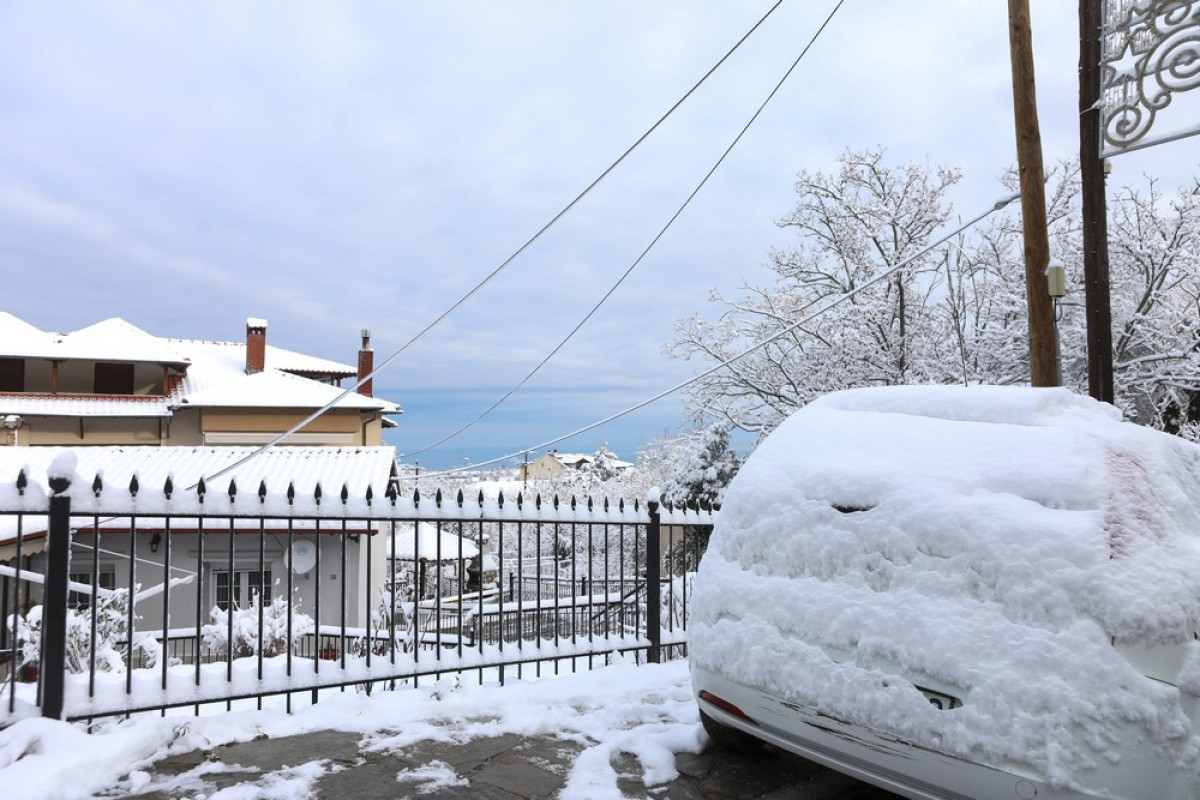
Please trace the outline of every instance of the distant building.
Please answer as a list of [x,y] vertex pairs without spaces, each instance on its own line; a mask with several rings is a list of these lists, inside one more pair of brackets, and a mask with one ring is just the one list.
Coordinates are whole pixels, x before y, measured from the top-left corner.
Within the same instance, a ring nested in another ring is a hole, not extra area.
[[[553,478],[569,470],[581,470],[595,461],[595,456],[591,454],[567,453],[560,453],[556,450],[551,450],[542,456],[534,460],[521,464],[519,472],[521,480],[532,480]],[[629,462],[614,460],[613,465],[620,473],[634,466]]]

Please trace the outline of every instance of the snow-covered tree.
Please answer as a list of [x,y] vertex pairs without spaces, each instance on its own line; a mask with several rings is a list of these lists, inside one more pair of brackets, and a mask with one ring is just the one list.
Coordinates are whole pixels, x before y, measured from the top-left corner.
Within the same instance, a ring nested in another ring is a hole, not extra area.
[[1135,421],[1176,432],[1199,421],[1186,413],[1200,389],[1200,181],[1171,197],[1165,196],[1152,178],[1143,190],[1127,186],[1111,201],[1109,257],[1112,298],[1114,380],[1119,388],[1118,403]]
[[741,459],[731,448],[730,440],[731,428],[727,423],[716,423],[705,428],[685,433],[679,437],[679,446],[673,454],[672,472],[663,490],[664,499],[676,506],[695,505],[710,506],[719,503],[725,489],[741,465]]
[[714,293],[712,299],[726,308],[715,324],[698,315],[676,323],[677,338],[668,351],[679,357],[722,361],[777,334],[841,296],[859,289],[860,294],[691,387],[689,398],[693,420],[717,419],[751,432],[770,432],[789,412],[833,388],[926,381],[933,331],[929,318],[929,299],[937,287],[937,262],[932,255],[914,259],[902,270],[882,280],[884,272],[918,255],[951,214],[946,191],[960,179],[957,170],[917,165],[886,166],[882,149],[843,154],[835,174],[800,172],[796,183],[797,207],[776,223],[801,237],[794,247],[771,252],[770,260],[777,282],[770,288],[746,286],[744,298],[731,300]]
[[604,444],[594,454],[591,460],[580,471],[596,482],[607,482],[621,473],[617,466],[618,459],[614,453]]
[[[797,208],[779,223],[802,236],[796,247],[770,254],[776,282],[770,287],[746,287],[743,298],[712,297],[725,308],[714,323],[696,315],[677,323],[677,337],[667,350],[675,356],[721,362],[784,331],[822,308],[831,309],[692,386],[687,400],[689,416],[696,421],[716,419],[763,436],[794,410],[822,394],[840,389],[892,383],[1024,383],[1029,380],[1027,318],[1020,209],[1014,204],[869,289],[845,300],[846,296],[926,246],[950,215],[944,195],[959,173],[945,168],[885,165],[881,151],[845,154],[835,175],[799,173]],[[1200,181],[1169,197],[1150,179],[1145,188],[1126,187],[1111,197],[1109,235],[1116,403],[1135,421],[1190,436],[1200,427],[1200,241]],[[1066,162],[1053,169],[1046,191],[1052,255],[1066,264],[1072,291],[1056,309],[1064,385],[1086,392],[1087,366],[1078,167]],[[1011,190],[1017,183],[1012,171],[1002,181]]]
[[[664,499],[676,506],[710,507],[719,503],[725,489],[741,465],[740,457],[730,447],[730,427],[725,423],[717,423],[706,428],[683,434],[674,453],[674,469],[663,491]],[[666,571],[679,575],[694,571],[707,548],[711,528],[699,526],[685,526],[680,539],[670,544],[665,559]]]

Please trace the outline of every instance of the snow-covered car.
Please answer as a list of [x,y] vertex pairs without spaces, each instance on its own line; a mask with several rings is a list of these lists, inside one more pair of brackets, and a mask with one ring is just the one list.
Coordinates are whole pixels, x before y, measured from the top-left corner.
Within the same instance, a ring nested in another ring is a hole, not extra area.
[[981,387],[894,387],[833,393],[798,411],[762,442],[727,489],[719,520],[696,577],[689,637],[690,672],[705,726],[718,742],[754,737],[911,798],[1111,798],[1200,799],[1200,446],[1123,420],[1115,408],[1061,389]]

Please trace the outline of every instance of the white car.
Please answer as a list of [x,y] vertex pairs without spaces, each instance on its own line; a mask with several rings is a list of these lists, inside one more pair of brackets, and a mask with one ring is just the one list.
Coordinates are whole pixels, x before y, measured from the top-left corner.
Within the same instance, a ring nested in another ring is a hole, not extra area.
[[1200,446],[1121,420],[1117,409],[1061,389],[978,387],[895,387],[834,393],[795,413],[757,447],[726,492],[719,520],[696,577],[688,639],[692,679],[705,726],[719,743],[754,737],[911,798],[1105,798],[1197,800],[1200,790]]

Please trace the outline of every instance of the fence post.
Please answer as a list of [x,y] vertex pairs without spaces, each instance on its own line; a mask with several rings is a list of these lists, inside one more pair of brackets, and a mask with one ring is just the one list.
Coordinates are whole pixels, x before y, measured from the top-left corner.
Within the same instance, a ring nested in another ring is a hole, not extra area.
[[41,646],[39,660],[42,716],[61,720],[63,710],[69,564],[71,542],[70,519],[70,497],[63,495],[71,483],[66,478],[59,478],[51,483],[55,494],[50,498],[46,579],[44,589]]
[[659,512],[659,503],[655,501],[647,501],[649,517],[646,540],[646,559],[645,572],[647,584],[647,633],[650,643],[646,660],[651,663],[659,663],[661,659],[661,565],[659,555],[661,539],[661,532]]

